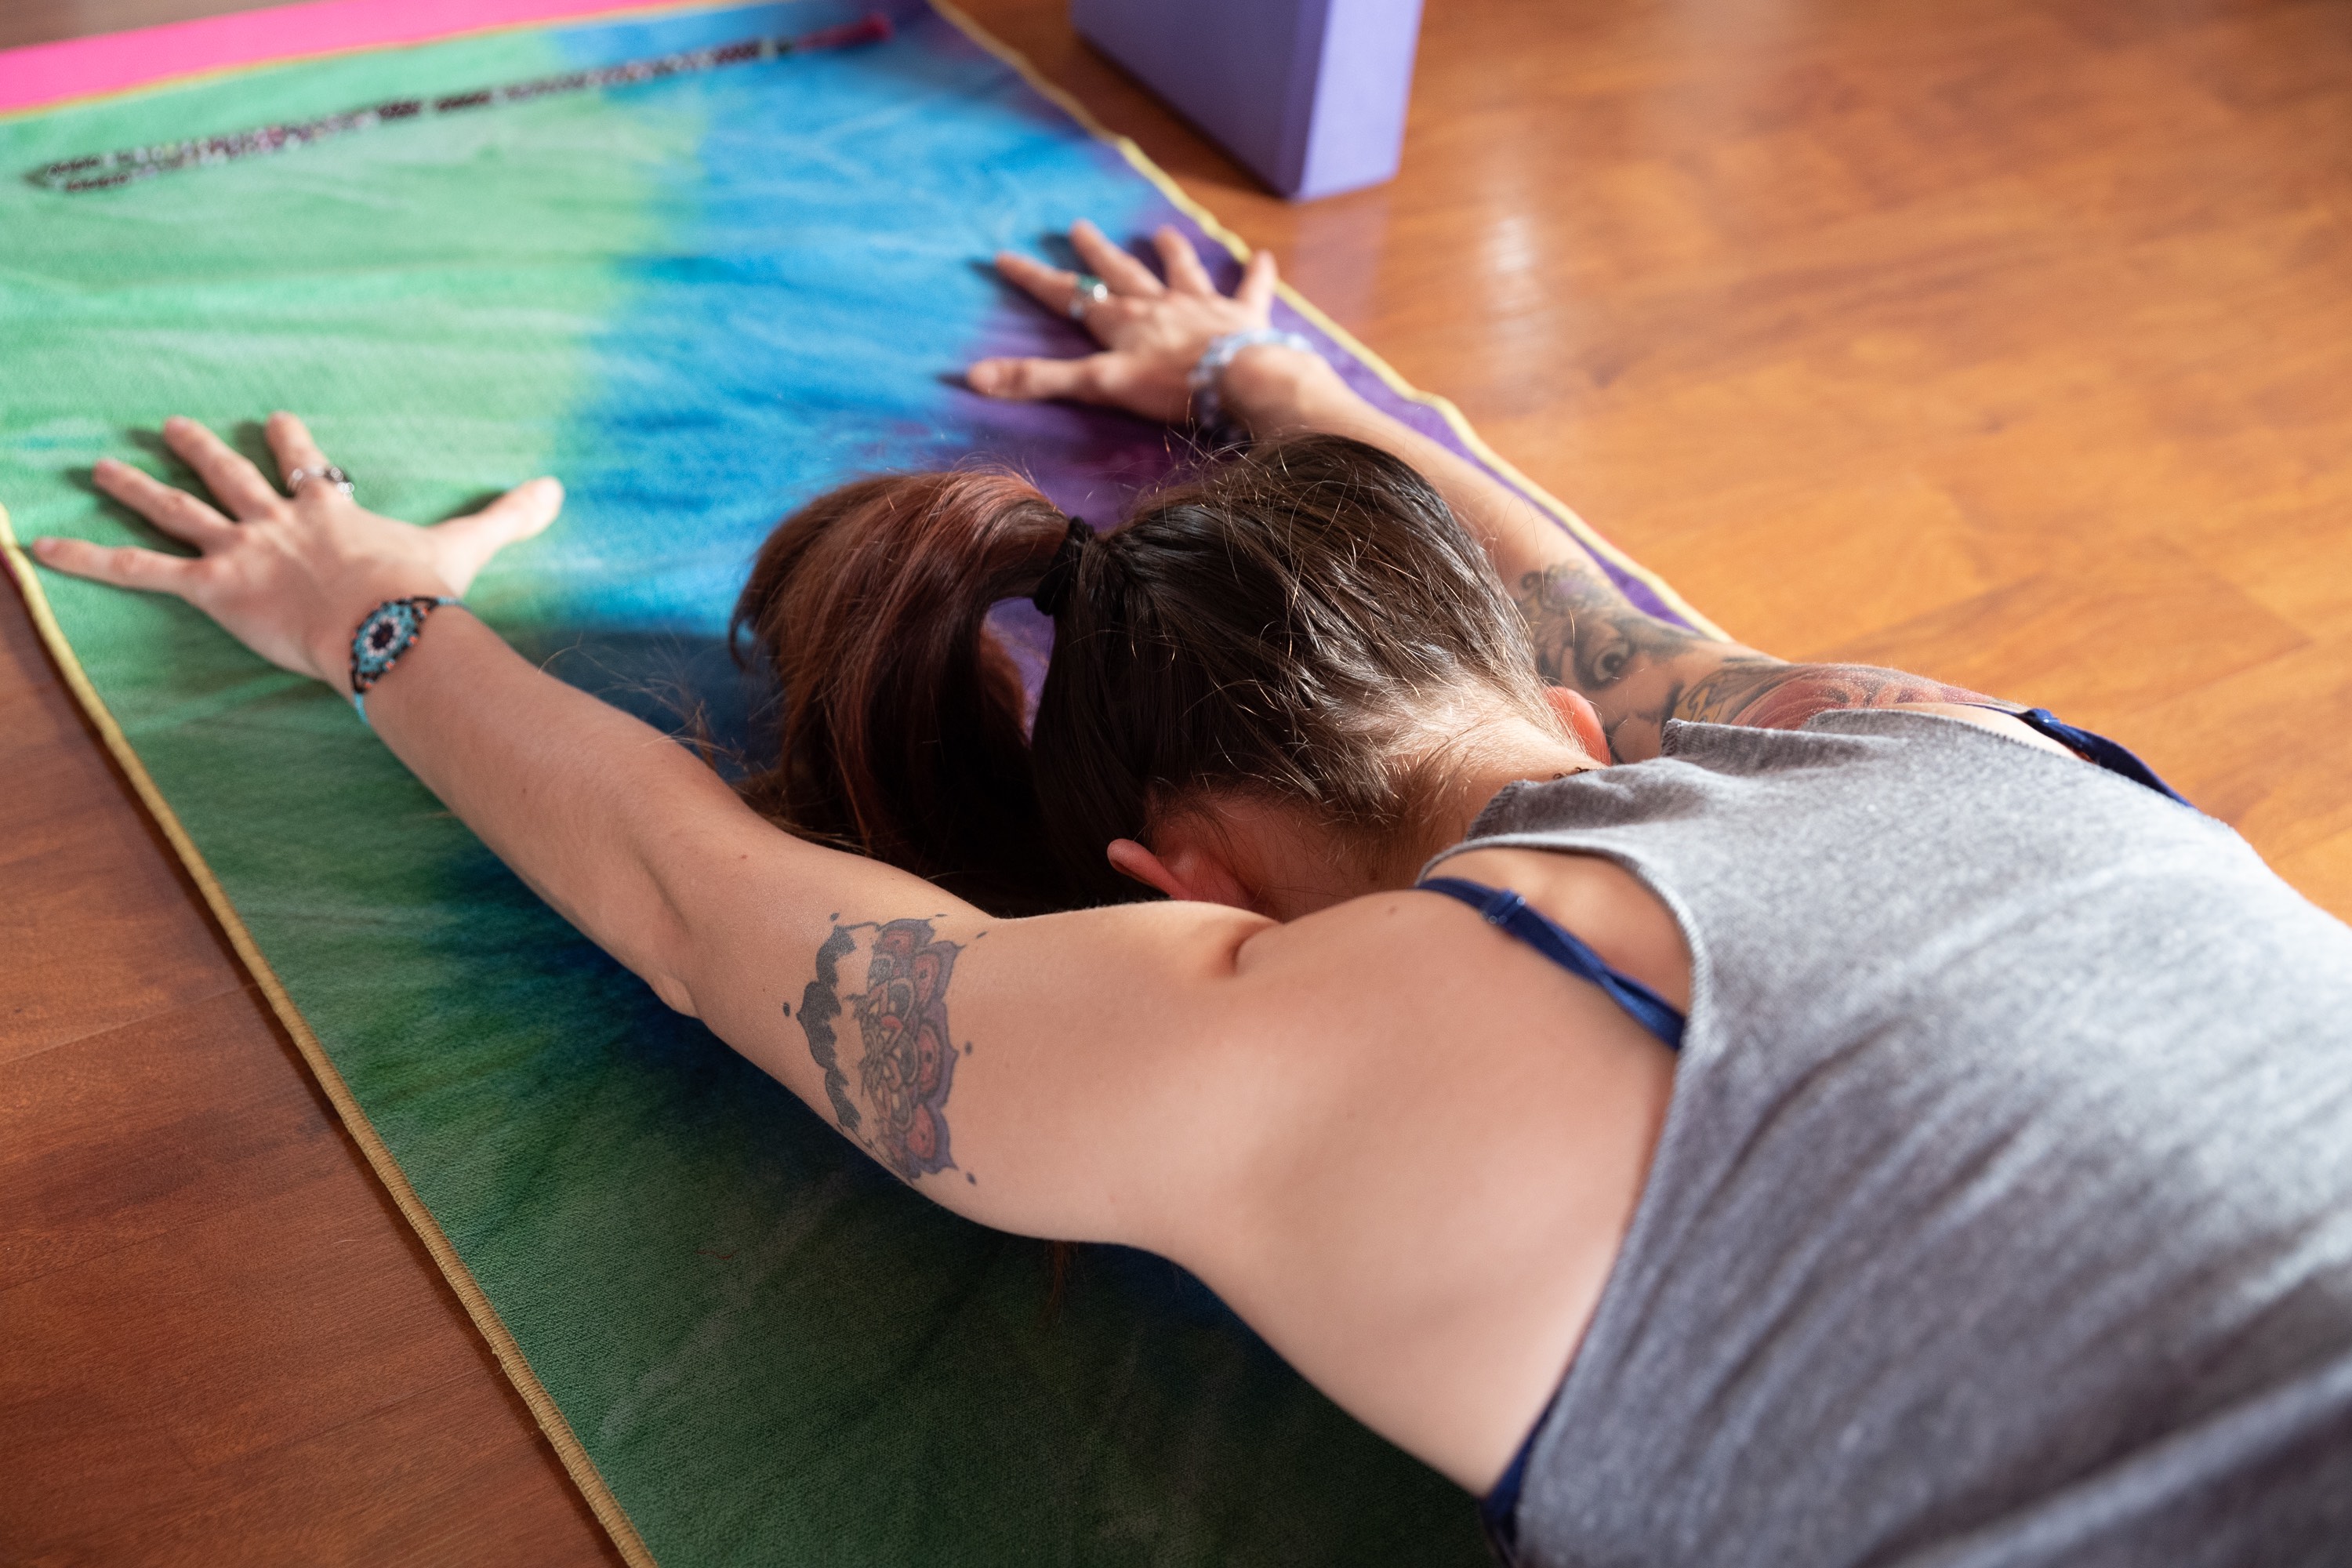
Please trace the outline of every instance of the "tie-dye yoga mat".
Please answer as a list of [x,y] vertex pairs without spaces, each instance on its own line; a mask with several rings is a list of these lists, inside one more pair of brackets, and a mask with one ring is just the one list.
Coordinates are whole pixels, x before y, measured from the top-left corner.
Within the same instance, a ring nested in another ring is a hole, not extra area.
[[[1206,222],[1131,152],[1092,134],[954,18],[897,3],[888,42],[771,58],[730,47],[856,21],[870,8],[825,1],[580,17],[596,0],[340,0],[1,58],[0,492],[18,531],[157,542],[87,484],[97,458],[140,453],[184,484],[149,434],[171,413],[196,416],[260,451],[253,420],[277,405],[300,410],[374,509],[430,521],[541,471],[570,485],[564,520],[491,567],[470,597],[486,620],[575,680],[659,717],[698,705],[719,736],[757,745],[756,707],[721,650],[726,614],[758,541],[792,506],[855,474],[992,455],[1028,468],[1063,506],[1106,522],[1183,455],[1170,431],[1107,413],[986,404],[953,384],[953,371],[984,353],[1076,351],[1078,331],[1001,289],[981,263],[1091,216],[1116,235]],[[626,1554],[669,1563],[1438,1563],[1483,1558],[1471,1499],[1363,1431],[1297,1379],[1205,1290],[1160,1261],[1108,1248],[1087,1251],[1054,1310],[1044,1248],[958,1221],[903,1190],[696,1024],[679,1019],[536,900],[323,689],[270,670],[185,606],[41,574],[9,555],[54,651],[372,1158],[457,1288]],[[89,158],[554,78],[568,85],[451,112],[384,112],[300,146]],[[1295,299],[1282,309],[1371,395],[1459,446],[1468,434]],[[1034,655],[1049,634],[1018,606],[1003,618]],[[578,73],[667,58],[672,68],[582,80]]]

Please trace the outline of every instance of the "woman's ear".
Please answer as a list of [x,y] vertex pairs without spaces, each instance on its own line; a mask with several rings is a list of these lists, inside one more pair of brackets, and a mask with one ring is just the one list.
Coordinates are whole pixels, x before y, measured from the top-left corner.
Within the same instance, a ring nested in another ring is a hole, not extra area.
[[1184,885],[1149,847],[1133,839],[1120,838],[1110,842],[1107,848],[1107,858],[1113,869],[1128,879],[1151,887],[1171,900],[1187,900],[1192,896]]
[[1565,687],[1551,686],[1546,688],[1546,694],[1557,714],[1595,762],[1605,763],[1614,761],[1605,729],[1595,707],[1582,693]]
[[1138,841],[1123,838],[1109,843],[1106,855],[1113,868],[1129,879],[1153,888],[1171,900],[1211,902],[1252,910],[1255,905],[1228,865],[1202,845],[1181,836],[1165,859]]

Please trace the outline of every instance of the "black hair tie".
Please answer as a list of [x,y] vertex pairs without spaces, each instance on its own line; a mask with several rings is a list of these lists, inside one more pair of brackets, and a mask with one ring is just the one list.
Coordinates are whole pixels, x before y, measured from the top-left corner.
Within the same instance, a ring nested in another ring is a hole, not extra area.
[[1082,519],[1072,516],[1065,538],[1031,597],[1035,609],[1051,619],[1058,616],[1067,603],[1075,584],[1077,566],[1087,545],[1097,538],[1095,531]]

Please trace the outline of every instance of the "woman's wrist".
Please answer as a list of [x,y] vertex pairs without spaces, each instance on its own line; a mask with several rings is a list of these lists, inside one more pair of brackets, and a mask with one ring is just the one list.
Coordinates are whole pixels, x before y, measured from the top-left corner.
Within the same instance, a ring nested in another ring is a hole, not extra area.
[[1344,426],[1372,412],[1324,359],[1312,353],[1269,343],[1245,347],[1222,370],[1219,387],[1223,408],[1257,438],[1307,432],[1348,434]]
[[347,702],[353,697],[354,640],[362,626],[380,606],[394,601],[456,599],[457,595],[436,574],[409,566],[370,573],[334,586],[320,595],[320,612],[305,642],[314,673]]

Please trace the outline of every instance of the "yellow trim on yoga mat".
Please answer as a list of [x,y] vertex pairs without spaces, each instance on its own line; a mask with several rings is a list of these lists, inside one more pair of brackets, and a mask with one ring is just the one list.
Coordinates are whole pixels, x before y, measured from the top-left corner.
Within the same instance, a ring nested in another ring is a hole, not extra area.
[[635,1568],[656,1568],[656,1560],[483,1291],[409,1182],[269,965],[217,880],[83,669],[50,608],[30,557],[16,539],[5,508],[0,505],[0,549],[37,634],[61,677],[198,888],[206,904],[380,1180],[425,1245],[625,1560]]
[[[1695,628],[1718,640],[1731,640],[1726,632],[1687,603],[1669,584],[1597,532],[1580,516],[1488,446],[1452,400],[1417,389],[1362,342],[1285,282],[1278,286],[1283,301],[1374,373],[1395,394],[1437,412],[1473,455],[1542,507],[1580,545],[1645,584],[1663,603]],[[950,0],[928,0],[934,10],[1023,77],[1031,87],[1064,110],[1094,137],[1114,147],[1131,165],[1238,261],[1247,261],[1253,248],[1160,168],[1133,140],[1110,130],[1073,96],[1043,75],[1020,52],[1000,41]]]

